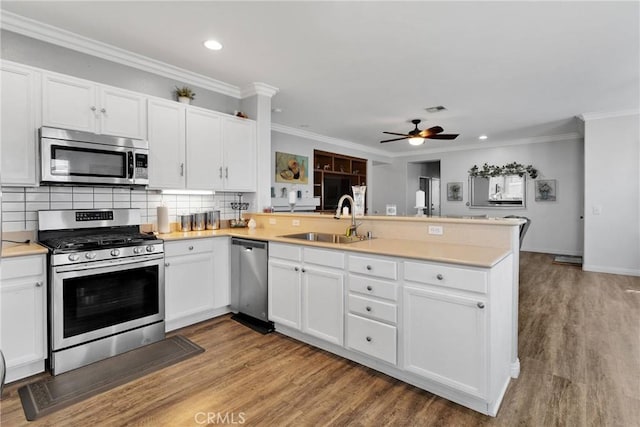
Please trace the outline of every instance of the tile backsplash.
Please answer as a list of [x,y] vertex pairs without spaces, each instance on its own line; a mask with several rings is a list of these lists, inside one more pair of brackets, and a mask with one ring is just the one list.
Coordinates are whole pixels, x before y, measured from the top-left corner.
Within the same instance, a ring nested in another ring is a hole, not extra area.
[[[169,222],[177,222],[176,215],[211,209],[221,210],[221,219],[231,219],[238,216],[231,208],[230,203],[237,200],[236,193],[223,193],[219,192],[214,195],[168,195],[156,190],[134,190],[126,188],[68,186],[44,186],[35,188],[25,187],[2,187],[2,231],[24,231],[37,230],[37,214],[38,210],[61,209],[140,208],[143,223],[153,224],[157,228],[157,207],[165,204],[169,209]],[[254,193],[243,193],[243,201],[250,203],[248,211],[254,211]]]

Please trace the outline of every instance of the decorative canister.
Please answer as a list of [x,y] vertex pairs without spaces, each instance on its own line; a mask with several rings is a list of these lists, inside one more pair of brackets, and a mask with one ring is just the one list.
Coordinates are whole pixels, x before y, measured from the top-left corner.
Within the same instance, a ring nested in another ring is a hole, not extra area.
[[178,215],[178,231],[192,231],[193,215],[189,214],[186,214],[182,215]]
[[205,212],[201,212],[193,214],[193,219],[192,230],[196,231],[200,231],[205,230],[206,215]]
[[205,212],[206,216],[206,229],[209,230],[215,230],[220,228],[220,211],[218,210],[211,210]]

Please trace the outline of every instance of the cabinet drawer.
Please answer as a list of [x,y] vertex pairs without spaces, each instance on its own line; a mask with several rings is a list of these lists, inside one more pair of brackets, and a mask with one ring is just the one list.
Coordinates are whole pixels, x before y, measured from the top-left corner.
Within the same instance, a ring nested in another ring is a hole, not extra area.
[[394,283],[387,282],[366,277],[353,275],[349,275],[349,288],[351,291],[363,294],[396,301],[397,299],[397,285]]
[[290,260],[295,261],[301,261],[302,257],[302,251],[300,247],[291,245],[282,244],[274,243],[269,243],[269,256],[272,257]]
[[376,300],[351,294],[348,297],[348,307],[350,312],[361,315],[361,316],[388,322],[393,324],[397,323],[397,305]]
[[488,285],[487,272],[468,268],[455,267],[436,264],[409,262],[405,262],[404,269],[404,279],[409,281],[453,288],[462,290],[486,293]]
[[209,238],[205,239],[201,239],[185,240],[173,242],[165,242],[165,257],[187,255],[196,253],[211,252],[213,251],[214,244],[213,239]]
[[349,271],[356,273],[395,280],[397,279],[397,262],[393,261],[367,257],[353,256],[349,256]]
[[304,262],[319,265],[335,268],[344,269],[344,254],[340,252],[335,251],[318,249],[305,247],[303,250],[304,254]]
[[21,277],[38,276],[44,275],[45,271],[44,255],[40,255],[36,256],[23,256],[7,258],[3,258],[2,261],[1,277],[3,281]]
[[350,348],[395,365],[397,345],[396,340],[396,327],[350,314],[348,314],[347,321],[347,346]]

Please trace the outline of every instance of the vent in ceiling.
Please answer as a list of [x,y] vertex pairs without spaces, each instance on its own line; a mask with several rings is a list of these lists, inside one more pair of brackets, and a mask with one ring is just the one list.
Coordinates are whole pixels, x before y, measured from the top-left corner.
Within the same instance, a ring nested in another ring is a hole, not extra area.
[[435,113],[446,110],[446,109],[444,106],[440,105],[439,106],[429,107],[425,109],[427,112],[431,113]]

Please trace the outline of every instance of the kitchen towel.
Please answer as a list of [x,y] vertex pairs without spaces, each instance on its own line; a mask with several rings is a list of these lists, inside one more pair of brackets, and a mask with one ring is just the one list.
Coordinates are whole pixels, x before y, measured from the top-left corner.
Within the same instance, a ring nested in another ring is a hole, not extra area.
[[158,232],[164,234],[170,232],[169,220],[168,215],[168,206],[157,206],[157,214]]

